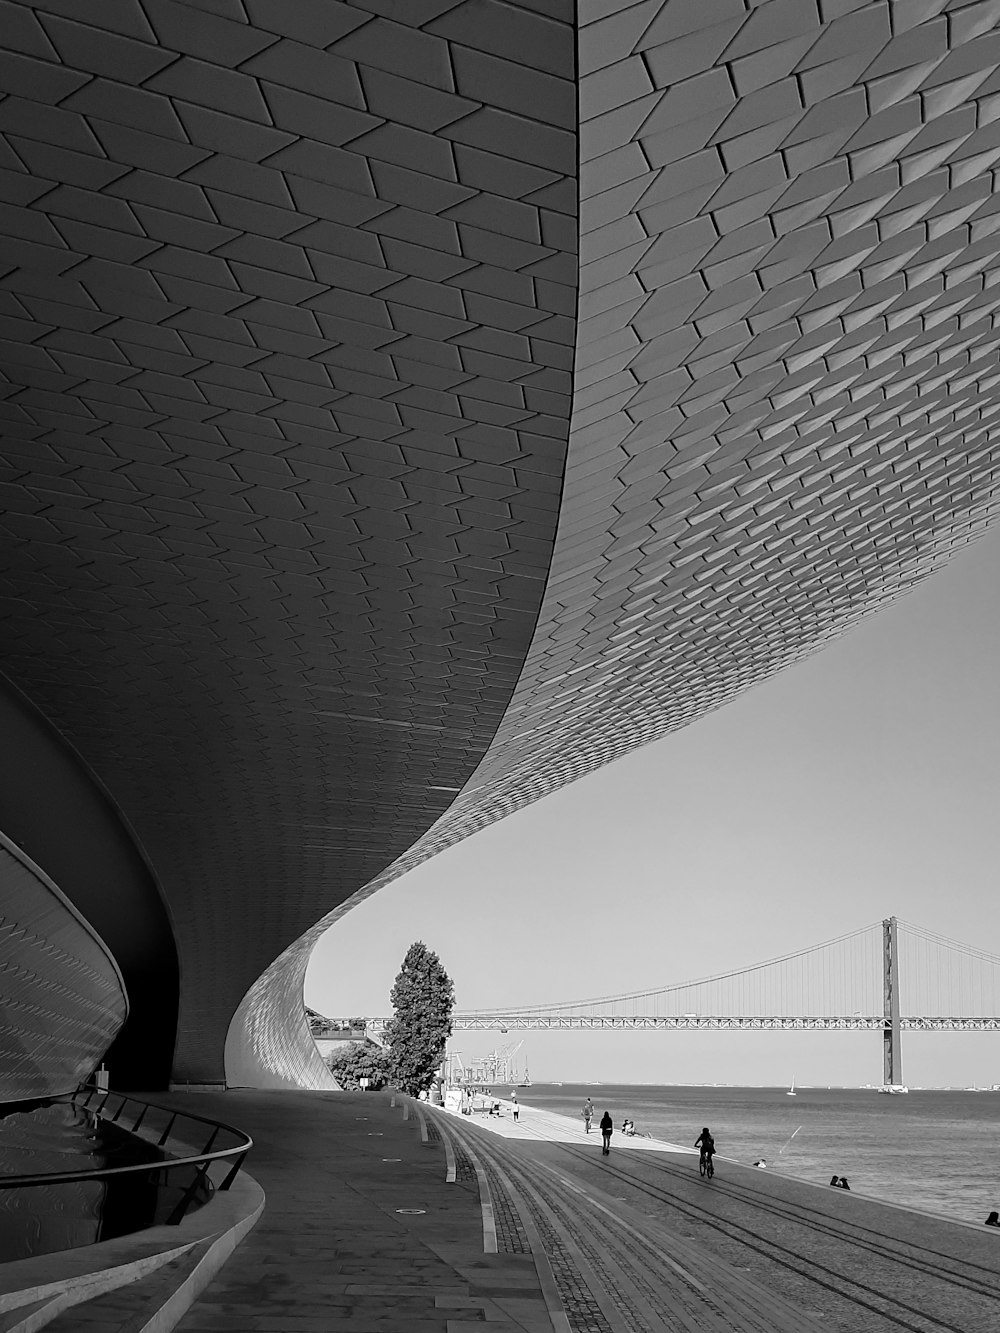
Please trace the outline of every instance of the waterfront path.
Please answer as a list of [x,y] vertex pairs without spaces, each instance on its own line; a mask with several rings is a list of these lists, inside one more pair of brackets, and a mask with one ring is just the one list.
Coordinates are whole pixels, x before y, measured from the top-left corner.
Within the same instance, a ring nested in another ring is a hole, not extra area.
[[699,1178],[696,1153],[651,1140],[614,1137],[610,1157],[601,1156],[599,1134],[568,1118],[522,1106],[520,1119],[459,1116],[388,1095],[231,1092],[170,1098],[246,1128],[256,1140],[249,1168],[268,1194],[264,1218],[177,1327],[184,1333],[403,1333],[469,1333],[487,1323],[497,1333],[798,1333],[993,1333],[1000,1324],[1000,1235],[720,1160],[714,1181]]

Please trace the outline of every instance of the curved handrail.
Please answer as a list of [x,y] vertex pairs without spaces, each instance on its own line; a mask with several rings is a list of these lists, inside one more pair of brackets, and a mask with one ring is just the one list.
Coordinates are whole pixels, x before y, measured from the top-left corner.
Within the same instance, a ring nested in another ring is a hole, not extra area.
[[[156,1160],[116,1166],[106,1166],[76,1170],[19,1174],[0,1174],[0,1189],[92,1181],[128,1175],[174,1170],[193,1166],[198,1168],[193,1181],[168,1219],[169,1224],[179,1223],[188,1205],[207,1178],[209,1168],[216,1162],[235,1158],[233,1165],[218,1188],[223,1191],[229,1189],[253,1144],[252,1138],[242,1130],[228,1124],[120,1094],[91,1089],[78,1091],[67,1100],[98,1118],[113,1098],[119,1098],[117,1109],[107,1123],[117,1124],[147,1143],[152,1142],[138,1133],[150,1110],[162,1111],[170,1119],[153,1146],[162,1149],[179,1121],[187,1121],[209,1127],[212,1131],[202,1151],[180,1157],[166,1157]],[[129,1129],[119,1119],[129,1105],[141,1108],[133,1125]],[[229,1133],[238,1140],[232,1147],[212,1148],[220,1133]],[[95,1109],[90,1103],[97,1095],[103,1098]]]

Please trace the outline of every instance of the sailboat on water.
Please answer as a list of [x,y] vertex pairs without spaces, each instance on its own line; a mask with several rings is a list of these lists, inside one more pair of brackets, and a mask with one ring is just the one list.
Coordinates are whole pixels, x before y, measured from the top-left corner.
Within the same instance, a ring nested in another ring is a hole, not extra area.
[[790,1087],[786,1095],[791,1096],[795,1096],[797,1095],[795,1087],[795,1078],[793,1073]]

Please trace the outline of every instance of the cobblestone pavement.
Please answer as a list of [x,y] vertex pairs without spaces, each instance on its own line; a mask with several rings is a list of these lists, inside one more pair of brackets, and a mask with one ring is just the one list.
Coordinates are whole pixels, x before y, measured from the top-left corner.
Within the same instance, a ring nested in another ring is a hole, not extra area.
[[575,1238],[582,1280],[605,1291],[633,1329],[642,1328],[642,1319],[679,1320],[685,1329],[725,1330],[834,1329],[841,1333],[993,1333],[1000,1327],[1000,1239],[984,1229],[767,1174],[722,1161],[711,1183],[698,1177],[695,1153],[651,1141],[617,1141],[610,1158],[603,1158],[573,1120],[534,1112],[516,1127],[501,1121],[471,1129],[479,1153],[496,1155],[498,1167],[549,1209],[557,1231]]
[[493,1163],[493,1173],[507,1183],[530,1213],[550,1263],[571,1329],[596,1329],[608,1333],[657,1333],[661,1329],[682,1327],[690,1333],[808,1333],[821,1327],[798,1309],[714,1259],[681,1242],[633,1210],[622,1208],[622,1201],[581,1189],[577,1178],[526,1155],[501,1139],[462,1125],[449,1128],[474,1140],[472,1150],[481,1160]]

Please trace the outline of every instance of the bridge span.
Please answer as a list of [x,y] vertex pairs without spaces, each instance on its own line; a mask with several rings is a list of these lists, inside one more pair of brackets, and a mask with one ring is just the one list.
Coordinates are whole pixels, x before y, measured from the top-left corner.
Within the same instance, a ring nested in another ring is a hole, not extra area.
[[[883,1015],[819,1016],[660,1015],[555,1015],[544,1013],[475,1013],[453,1015],[453,1031],[498,1030],[615,1030],[651,1029],[684,1030],[809,1031],[832,1030],[885,1031],[887,1021]],[[900,1016],[898,1023],[900,1030],[985,1032],[1000,1031],[1000,1017]]]
[[[901,1032],[1000,1032],[1000,956],[890,917],[834,939],[773,959],[709,977],[612,996],[459,1012],[452,1017],[454,1031],[586,1030],[879,1031],[883,1034],[883,1081],[886,1086],[902,1086]],[[383,1030],[386,1019],[371,1019],[368,1025],[373,1034]]]

